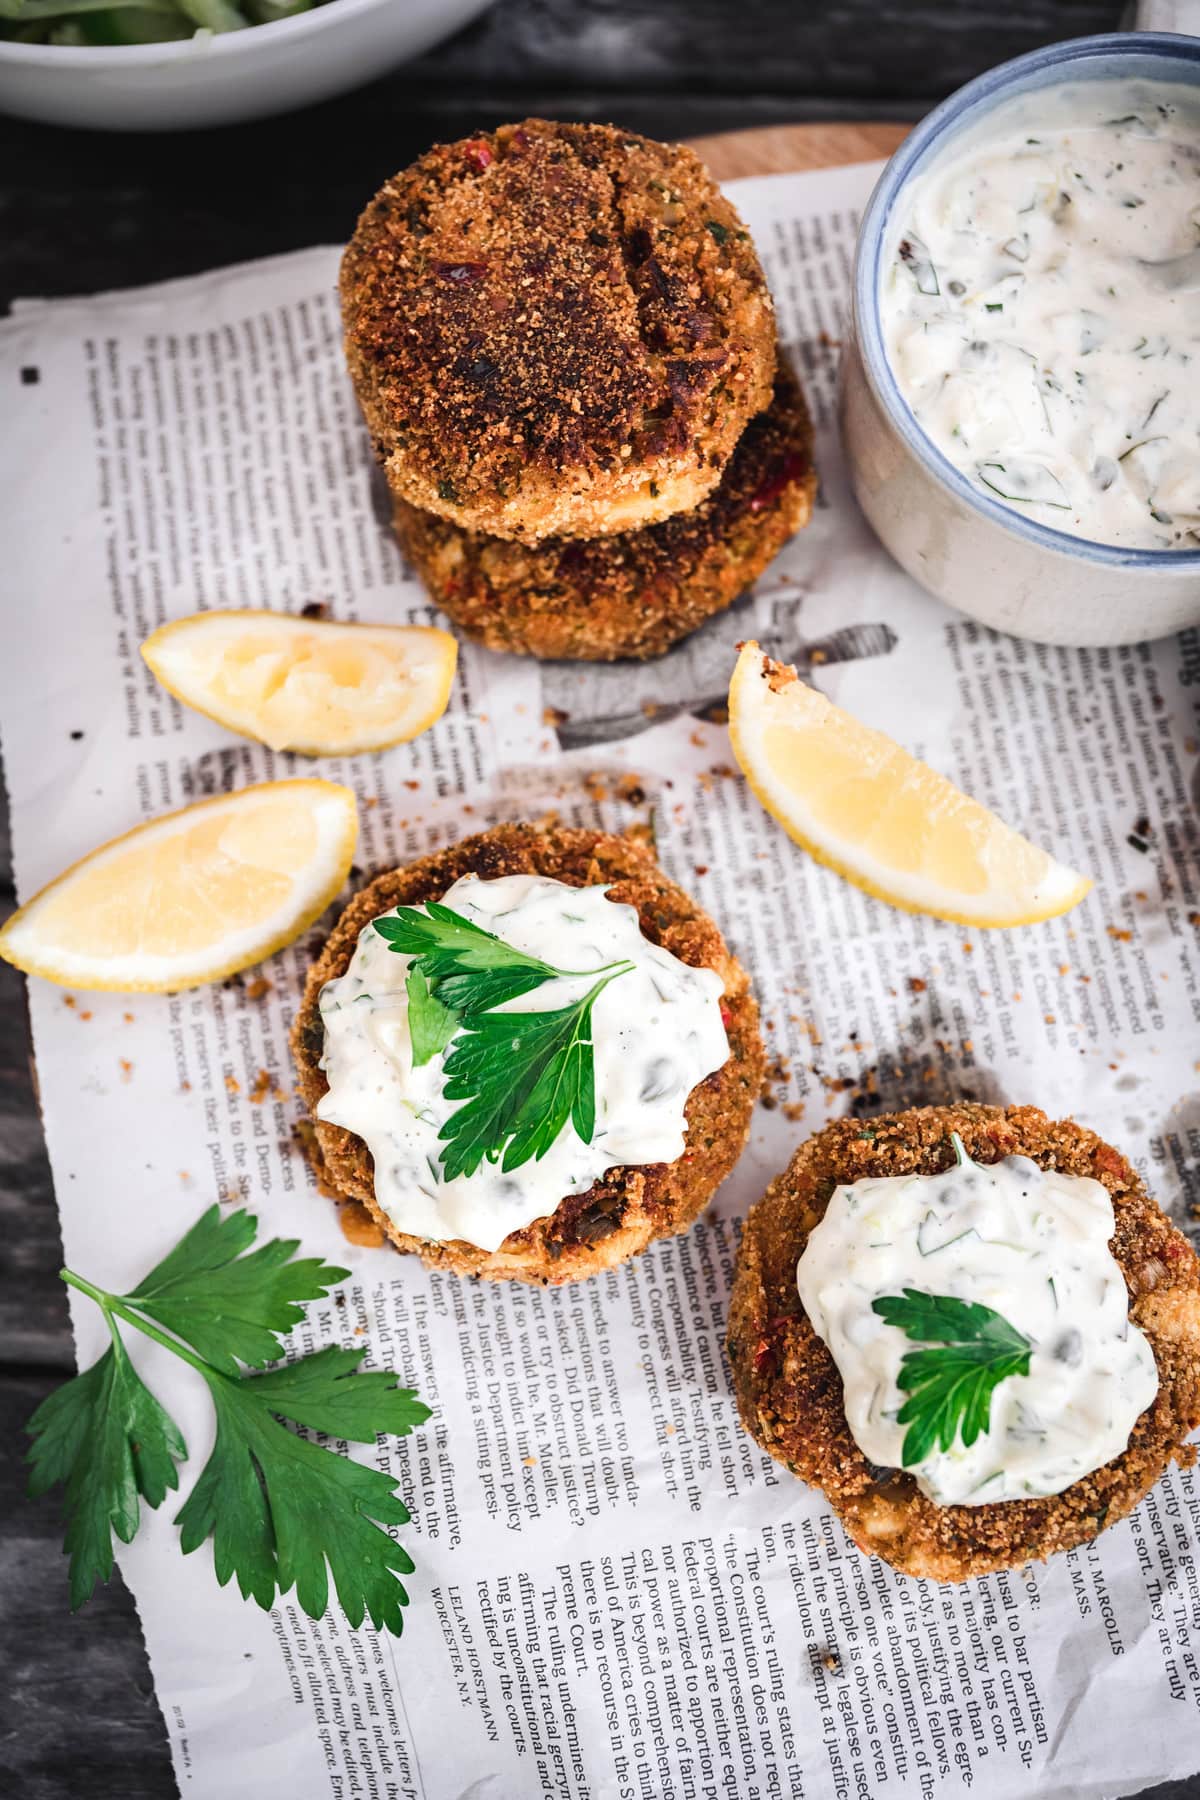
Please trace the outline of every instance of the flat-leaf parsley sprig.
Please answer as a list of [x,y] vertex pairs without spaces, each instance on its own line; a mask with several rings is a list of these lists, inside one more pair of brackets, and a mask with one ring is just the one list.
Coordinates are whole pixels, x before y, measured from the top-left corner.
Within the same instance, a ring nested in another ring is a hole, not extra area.
[[[405,983],[414,1067],[449,1049],[444,1068],[446,1099],[464,1102],[441,1127],[443,1180],[474,1174],[483,1161],[500,1162],[504,1173],[544,1156],[569,1120],[583,1142],[591,1143],[595,1129],[595,1079],[591,1023],[593,1003],[607,984],[635,967],[625,959],[593,970],[561,970],[508,944],[440,902],[428,902],[424,912],[408,906],[373,923],[393,951],[413,958]],[[596,977],[589,991],[569,1006],[547,1012],[502,1012],[494,1010],[554,979]]]
[[909,1425],[902,1448],[902,1465],[907,1468],[918,1465],[936,1449],[950,1450],[959,1432],[964,1446],[970,1448],[989,1427],[991,1397],[996,1387],[1009,1376],[1029,1374],[1032,1343],[997,1312],[983,1304],[906,1288],[901,1296],[885,1296],[872,1301],[872,1311],[913,1340],[928,1347],[905,1352],[900,1365],[898,1387],[909,1396],[897,1415],[898,1423]]
[[400,1635],[408,1595],[400,1578],[415,1566],[387,1529],[410,1520],[391,1477],[297,1435],[284,1420],[339,1439],[371,1444],[379,1434],[406,1435],[431,1413],[390,1371],[356,1372],[366,1350],[333,1346],[255,1374],[281,1355],[283,1339],[304,1316],[304,1302],[320,1298],[349,1271],[296,1255],[298,1241],[274,1239],[251,1250],[258,1221],[244,1210],[223,1216],[215,1204],[132,1292],[115,1295],[68,1269],[61,1278],[100,1306],[113,1342],[96,1363],[52,1393],[28,1421],[31,1496],[61,1484],[64,1490],[71,1608],[76,1611],[113,1569],[113,1534],[128,1544],[139,1529],[141,1500],[154,1509],[178,1486],[178,1464],[188,1456],[182,1433],[130,1363],[119,1325],[130,1324],[197,1370],[208,1386],[217,1417],[215,1448],[177,1518],[184,1554],[212,1538],[215,1570],[221,1586],[236,1576],[240,1592],[267,1609],[294,1587],[300,1608],[316,1619],[327,1609],[330,1573],[341,1607],[354,1627],[368,1615],[376,1627]]

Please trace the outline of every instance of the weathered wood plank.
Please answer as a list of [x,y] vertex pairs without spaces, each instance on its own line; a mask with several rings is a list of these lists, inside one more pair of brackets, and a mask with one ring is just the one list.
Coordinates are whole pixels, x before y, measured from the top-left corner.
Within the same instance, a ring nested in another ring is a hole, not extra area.
[[0,1728],[0,1791],[26,1800],[134,1800],[168,1800],[176,1791],[164,1732],[133,1603],[119,1576],[74,1617],[69,1614],[59,1518],[52,1502],[30,1503],[23,1494],[24,1475],[15,1453],[24,1422],[58,1378],[7,1374],[0,1378],[0,1437],[9,1452],[0,1461],[0,1591],[3,1595],[3,1724]]
[[782,125],[696,137],[689,139],[717,180],[726,181],[798,168],[819,169],[889,157],[907,133],[903,124],[857,123]]

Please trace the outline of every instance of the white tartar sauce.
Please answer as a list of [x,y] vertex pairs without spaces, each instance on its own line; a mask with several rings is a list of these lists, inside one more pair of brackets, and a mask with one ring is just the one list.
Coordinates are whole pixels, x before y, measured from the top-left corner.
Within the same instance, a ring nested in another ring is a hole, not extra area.
[[1109,81],[1079,84],[1009,101],[915,180],[899,202],[885,251],[880,310],[888,359],[917,421],[938,449],[987,494],[1051,527],[1107,545],[1175,550],[1200,548],[1200,94],[1183,86]]
[[845,1414],[855,1441],[872,1464],[899,1469],[907,1427],[896,1420],[907,1397],[897,1384],[903,1355],[922,1346],[872,1310],[874,1300],[912,1290],[986,1305],[1027,1338],[1032,1347],[1028,1374],[1005,1377],[992,1391],[988,1429],[967,1449],[958,1433],[949,1451],[937,1449],[910,1471],[923,1492],[938,1505],[979,1505],[1058,1493],[1125,1450],[1133,1425],[1158,1392],[1157,1367],[1148,1340],[1129,1319],[1126,1282],[1107,1245],[1115,1227],[1111,1200],[1102,1183],[1042,1169],[1021,1155],[979,1166],[965,1159],[939,1175],[878,1178],[838,1187],[798,1263],[799,1298],[815,1330],[829,1348],[843,1378]]
[[[721,1015],[722,979],[713,969],[691,967],[642,936],[636,909],[610,901],[603,886],[579,888],[532,874],[487,880],[467,875],[447,890],[442,903],[516,948],[561,969],[592,971],[624,959],[634,966],[602,989],[591,1010],[597,1129],[588,1145],[568,1122],[540,1161],[529,1160],[505,1175],[497,1163],[484,1161],[473,1175],[442,1180],[439,1131],[460,1103],[443,1098],[445,1052],[414,1068],[407,1015],[406,979],[412,958],[395,952],[371,924],[363,930],[347,973],[325,985],[320,1002],[325,1038],[322,1066],[329,1085],[317,1108],[318,1117],[357,1134],[372,1153],[376,1198],[401,1231],[437,1241],[462,1240],[491,1252],[512,1232],[554,1212],[563,1198],[588,1189],[609,1167],[674,1161],[685,1150],[685,1103],[693,1088],[728,1059],[729,1046]],[[498,1010],[549,1012],[580,1000],[594,983],[592,975],[553,979]]]

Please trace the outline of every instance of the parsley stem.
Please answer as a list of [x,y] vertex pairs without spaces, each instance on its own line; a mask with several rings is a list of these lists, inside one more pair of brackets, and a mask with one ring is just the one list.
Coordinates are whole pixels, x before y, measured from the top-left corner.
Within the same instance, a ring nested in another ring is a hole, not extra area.
[[102,1309],[111,1332],[114,1314],[189,1364],[210,1382],[219,1377],[220,1372],[178,1340],[161,1330],[137,1313],[122,1297],[108,1293],[66,1267],[58,1271],[63,1282],[87,1295]]
[[[622,973],[629,972],[636,966],[627,959],[619,959],[611,963],[597,968],[584,971],[575,971],[555,969],[554,973],[557,978],[581,978],[603,974],[610,970],[618,971]],[[610,980],[616,977],[610,975]]]

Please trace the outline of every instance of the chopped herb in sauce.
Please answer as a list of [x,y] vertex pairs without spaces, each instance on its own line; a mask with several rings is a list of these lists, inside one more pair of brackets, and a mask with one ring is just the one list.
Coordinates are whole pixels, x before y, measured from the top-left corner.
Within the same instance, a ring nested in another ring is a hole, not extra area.
[[[915,179],[904,198],[892,264],[883,277],[881,303],[888,354],[902,392],[931,440],[984,491],[1018,508],[1052,509],[1056,528],[1103,543],[1159,549],[1193,550],[1200,528],[1200,391],[1192,370],[1200,323],[1200,295],[1191,279],[1167,280],[1160,271],[1194,254],[1200,177],[1200,96],[1191,90],[1138,82],[1101,82],[1011,101],[978,133]],[[1021,130],[1022,120],[1036,112],[1037,134]],[[1122,95],[1137,96],[1134,106],[1113,105]]]

